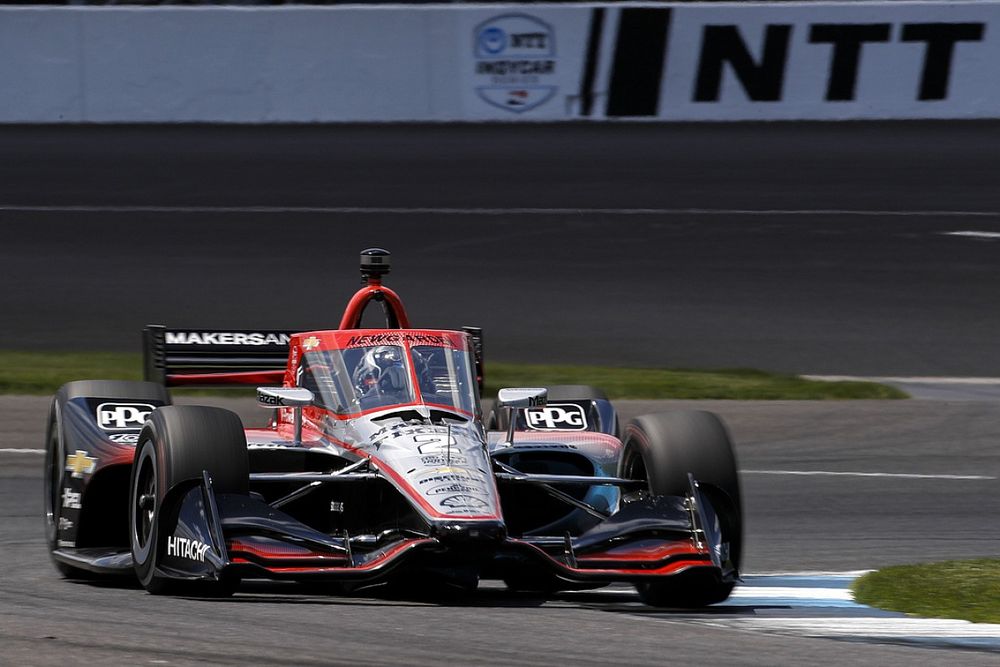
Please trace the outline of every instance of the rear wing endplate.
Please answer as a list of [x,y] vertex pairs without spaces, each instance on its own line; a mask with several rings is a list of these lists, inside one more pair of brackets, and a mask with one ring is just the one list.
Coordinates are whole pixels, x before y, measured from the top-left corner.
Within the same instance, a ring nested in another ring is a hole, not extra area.
[[257,385],[280,384],[284,376],[292,331],[266,330],[192,330],[168,329],[162,325],[147,325],[143,331],[144,379],[168,386],[227,385]]

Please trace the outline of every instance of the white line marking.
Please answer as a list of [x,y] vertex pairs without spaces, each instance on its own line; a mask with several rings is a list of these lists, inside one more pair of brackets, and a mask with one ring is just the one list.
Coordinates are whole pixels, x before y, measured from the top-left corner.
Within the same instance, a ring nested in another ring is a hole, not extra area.
[[934,474],[898,473],[874,472],[840,471],[824,471],[812,470],[808,471],[796,470],[766,470],[744,469],[739,472],[746,474],[773,475],[806,476],[843,476],[912,479],[974,480],[996,480],[997,476],[976,475]]
[[904,376],[861,376],[839,375],[801,375],[804,379],[835,382],[842,381],[891,382],[913,384],[951,385],[987,386],[1000,385],[1000,377],[951,377],[917,376],[908,377]]
[[944,235],[975,238],[994,239],[1000,239],[1000,232],[969,231],[953,231],[949,232],[943,232]]
[[11,448],[10,448],[6,448],[4,449],[0,449],[0,454],[36,454],[40,455],[45,453],[44,449]]
[[876,617],[842,618],[829,617],[808,619],[760,617],[752,619],[727,619],[727,624],[749,626],[756,630],[784,631],[811,637],[847,637],[890,638],[908,640],[955,639],[969,639],[976,638],[1000,641],[1000,625],[949,619],[927,619],[907,617],[882,618]]
[[650,208],[607,207],[595,208],[553,207],[411,207],[295,206],[217,206],[93,205],[12,205],[0,205],[0,211],[13,212],[55,212],[80,213],[97,212],[120,213],[302,213],[350,214],[355,215],[377,214],[384,215],[547,215],[734,215],[757,216],[823,216],[890,217],[953,217],[1000,218],[1000,211],[918,210],[784,209]]
[[840,571],[782,571],[754,572],[746,573],[742,575],[745,579],[760,578],[793,578],[816,579],[845,579],[852,580],[874,571],[870,569],[864,569],[860,570]]
[[854,602],[853,593],[847,588],[805,588],[797,587],[744,585],[734,589],[729,600],[742,600],[748,598],[772,600],[777,599],[803,601],[845,601]]

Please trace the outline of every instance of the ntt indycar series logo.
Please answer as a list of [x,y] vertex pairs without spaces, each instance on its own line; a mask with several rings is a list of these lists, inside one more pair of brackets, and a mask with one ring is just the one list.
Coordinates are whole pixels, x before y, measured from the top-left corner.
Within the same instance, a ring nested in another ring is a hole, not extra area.
[[477,96],[489,104],[518,114],[539,107],[554,97],[558,87],[554,84],[556,68],[555,30],[547,23],[526,14],[503,14],[479,24],[474,31],[475,79]]

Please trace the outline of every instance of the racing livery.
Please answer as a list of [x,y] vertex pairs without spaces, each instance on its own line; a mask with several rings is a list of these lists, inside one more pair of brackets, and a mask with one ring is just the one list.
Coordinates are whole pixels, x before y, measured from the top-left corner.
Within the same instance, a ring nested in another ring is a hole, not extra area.
[[[742,540],[742,509],[734,455],[726,429],[711,412],[681,411],[639,417],[621,429],[614,407],[600,390],[585,385],[503,389],[484,418],[480,400],[484,368],[481,330],[469,327],[461,331],[412,328],[399,296],[381,282],[389,270],[389,253],[377,248],[362,252],[363,288],[351,299],[337,330],[301,332],[145,329],[146,382],[78,381],[63,386],[53,400],[48,429],[45,480],[45,519],[48,544],[56,567],[67,577],[89,572],[134,575],[152,593],[231,594],[245,578],[337,581],[346,588],[418,581],[473,588],[481,578],[502,578],[510,588],[542,592],[633,582],[645,603],[689,608],[725,600],[738,578]],[[273,413],[267,428],[245,428],[237,415],[221,408],[172,405],[167,386],[257,384],[257,403]],[[373,304],[382,308],[384,328],[361,328],[362,314]]]

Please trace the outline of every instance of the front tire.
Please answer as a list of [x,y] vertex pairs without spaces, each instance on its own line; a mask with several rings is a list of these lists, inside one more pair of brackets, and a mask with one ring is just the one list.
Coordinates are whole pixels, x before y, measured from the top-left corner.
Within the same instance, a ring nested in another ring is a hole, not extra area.
[[209,472],[215,493],[249,494],[249,469],[245,434],[239,417],[230,411],[218,408],[197,406],[169,406],[154,411],[140,435],[130,484],[129,529],[131,549],[136,575],[143,587],[152,594],[191,593],[214,596],[231,594],[238,582],[234,580],[196,582],[182,584],[161,574],[158,567],[163,557],[163,547],[171,517],[164,512],[170,512],[169,501],[186,486],[199,484],[204,470]]
[[[695,478],[718,518],[723,541],[729,544],[729,562],[735,571],[739,571],[742,553],[742,507],[735,454],[726,428],[715,414],[702,411],[679,411],[638,417],[626,427],[623,452],[619,464],[619,477],[647,480],[649,492],[655,495],[685,496],[689,493],[689,473]],[[691,572],[637,585],[640,598],[651,606],[698,607],[723,601],[730,595],[735,583],[731,580],[724,581],[716,574]]]

